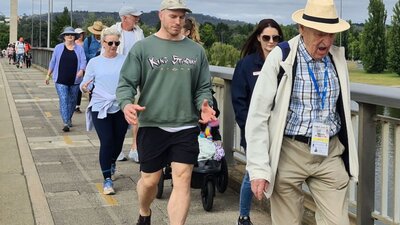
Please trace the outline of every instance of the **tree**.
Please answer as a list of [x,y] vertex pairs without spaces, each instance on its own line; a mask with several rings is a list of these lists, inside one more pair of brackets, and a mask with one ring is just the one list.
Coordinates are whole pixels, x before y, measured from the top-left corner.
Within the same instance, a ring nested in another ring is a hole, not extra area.
[[386,66],[386,42],[385,31],[386,29],[385,24],[387,13],[385,9],[384,4],[382,0],[370,0],[368,8],[369,13],[369,17],[365,24],[363,32],[361,38],[361,56],[364,68],[367,73],[379,73],[383,72]]
[[[50,47],[54,47],[61,41],[63,41],[59,39],[59,35],[63,32],[64,28],[71,25],[70,15],[67,7],[64,7],[64,10],[62,14],[58,16],[56,16],[52,27],[50,43]],[[75,21],[73,21],[72,25],[73,27],[77,27],[77,25]]]
[[234,67],[239,59],[240,55],[240,53],[237,49],[230,45],[221,43],[219,42],[214,42],[208,52],[208,57],[210,65]]
[[297,35],[298,35],[298,30],[297,25],[293,25],[293,24],[291,25],[280,25],[285,40],[289,40]]
[[243,46],[248,36],[248,35],[238,33],[234,33],[236,34],[233,34],[229,40],[228,44],[233,46],[240,51]]
[[393,9],[392,25],[390,31],[388,35],[389,36],[388,41],[388,68],[399,75],[400,75],[400,22],[400,0],[396,3],[396,4]]
[[0,23],[0,50],[3,49],[5,49],[7,47],[9,40],[9,26],[3,23]]
[[224,23],[218,23],[216,27],[215,28],[215,32],[217,35],[219,42],[223,43],[227,43],[229,38],[230,36],[231,38],[231,33],[230,29],[228,25]]
[[200,26],[200,35],[201,39],[204,44],[204,46],[206,49],[211,47],[212,44],[217,41],[217,37],[215,33],[215,29],[214,25],[208,22],[206,22]]

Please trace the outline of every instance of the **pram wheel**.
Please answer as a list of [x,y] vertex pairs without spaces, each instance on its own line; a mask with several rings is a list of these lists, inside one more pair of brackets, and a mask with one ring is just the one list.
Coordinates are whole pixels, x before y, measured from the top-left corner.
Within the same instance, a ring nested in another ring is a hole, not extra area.
[[213,200],[215,193],[215,188],[214,184],[212,180],[207,180],[205,186],[203,186],[201,191],[202,203],[204,210],[209,211],[212,209],[213,204]]
[[161,199],[163,194],[164,184],[164,172],[162,169],[158,185],[158,188],[156,196],[157,199]]
[[216,181],[216,187],[218,191],[218,192],[223,193],[226,191],[228,184],[228,179],[229,179],[227,163],[225,157],[223,157],[220,162],[221,164],[221,170],[218,175]]

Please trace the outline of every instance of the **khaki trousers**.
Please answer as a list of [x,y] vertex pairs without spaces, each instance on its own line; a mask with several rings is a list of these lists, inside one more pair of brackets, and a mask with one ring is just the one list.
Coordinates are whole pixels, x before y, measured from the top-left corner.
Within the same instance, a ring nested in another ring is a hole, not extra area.
[[284,136],[275,182],[274,191],[270,199],[271,207],[272,225],[301,225],[303,213],[303,203],[304,195],[302,189],[302,183],[306,183],[316,204],[317,209],[315,214],[316,220],[318,225],[349,225],[348,210],[348,206],[346,197],[349,178],[348,174],[345,169],[343,161],[340,156],[344,152],[344,147],[340,142],[337,136],[331,138],[329,146],[329,153],[328,157],[310,155],[310,147],[306,144]]

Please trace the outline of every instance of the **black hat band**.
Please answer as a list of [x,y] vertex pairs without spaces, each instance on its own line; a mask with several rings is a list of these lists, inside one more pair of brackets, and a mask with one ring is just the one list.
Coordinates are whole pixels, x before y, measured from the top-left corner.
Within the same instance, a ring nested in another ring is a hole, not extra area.
[[302,18],[309,21],[321,23],[334,24],[340,23],[339,22],[339,18],[330,19],[322,18],[315,17],[304,14],[303,14]]

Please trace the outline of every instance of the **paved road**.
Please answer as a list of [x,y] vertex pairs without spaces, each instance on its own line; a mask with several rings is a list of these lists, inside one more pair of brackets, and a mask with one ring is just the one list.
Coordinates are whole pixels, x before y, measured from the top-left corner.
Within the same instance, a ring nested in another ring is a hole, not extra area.
[[[58,109],[58,99],[53,85],[46,86],[44,82],[45,72],[34,68],[26,69],[18,69],[3,58],[0,62],[0,106],[2,110],[0,117],[0,164],[2,168],[0,172],[0,224],[21,225],[37,224],[52,225],[62,225],[66,224],[83,225],[135,224],[138,215],[136,184],[139,176],[138,164],[129,161],[118,163],[119,176],[115,184],[116,196],[107,196],[101,194],[102,188],[102,180],[98,160],[99,141],[95,132],[85,132],[84,114],[75,114],[73,118],[73,126],[70,133],[62,133],[62,124]],[[187,221],[187,225],[216,225],[235,224],[238,214],[238,183],[232,183],[224,194],[217,193],[214,199],[214,204],[212,212],[205,212],[202,207],[199,189],[192,189],[192,200],[191,207]],[[169,181],[165,181],[164,198],[155,201],[152,207],[153,215],[152,221],[154,225],[161,225],[168,224],[166,208],[168,195],[172,189]],[[262,206],[256,205],[251,216],[255,225],[270,224],[269,216]],[[236,166],[231,168],[231,181],[241,176],[242,167]],[[124,148],[126,153],[132,141],[128,134],[124,144]],[[86,106],[88,102],[84,97],[82,105]]]

